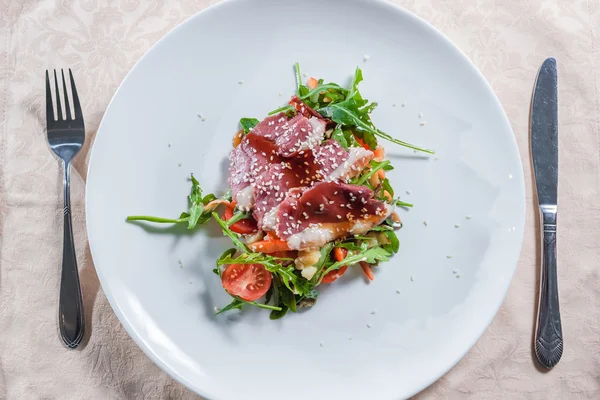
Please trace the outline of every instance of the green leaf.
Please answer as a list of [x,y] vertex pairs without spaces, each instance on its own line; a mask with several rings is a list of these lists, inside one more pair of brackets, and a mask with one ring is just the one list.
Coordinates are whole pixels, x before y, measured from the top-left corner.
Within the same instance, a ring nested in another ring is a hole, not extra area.
[[232,296],[234,300],[229,304],[215,313],[216,316],[227,311],[235,309],[242,309],[242,306],[246,304],[261,308],[266,309],[277,311],[281,311],[281,307],[273,306],[256,302],[257,301],[246,301],[236,296]]
[[276,320],[281,318],[285,316],[288,310],[288,308],[286,307],[280,307],[280,310],[275,310],[270,313],[270,319],[272,320]]
[[341,125],[338,124],[335,128],[333,132],[331,137],[340,144],[343,148],[347,150],[349,146],[344,134],[343,130],[341,129]]
[[380,170],[388,171],[393,169],[390,160],[385,160],[381,161],[371,160],[370,165],[370,169],[367,173],[362,175],[359,177],[353,179],[352,182],[357,185],[361,185],[368,181],[368,179]]
[[[318,95],[322,92],[326,92],[325,95],[330,96],[329,89],[334,89],[340,92],[345,96],[348,92],[347,90],[337,84],[333,83],[329,83],[327,84],[321,84],[314,88],[315,89],[310,90],[305,94],[301,96],[297,96],[302,100],[304,100],[309,98],[316,94]],[[330,92],[334,97],[339,96],[336,92]],[[331,96],[330,99],[334,100]]]
[[231,303],[221,309],[214,314],[218,315],[225,312],[236,309],[240,309],[241,310],[244,303],[243,301],[236,298],[234,298]]
[[231,226],[235,223],[243,219],[249,219],[252,214],[251,212],[247,212],[239,211],[239,210],[228,220],[227,221],[227,226]]
[[382,246],[388,251],[392,251],[390,252],[397,253],[399,250],[399,240],[397,237],[396,233],[392,230],[385,230],[384,233],[391,243],[388,245]]
[[290,310],[293,312],[296,312],[296,299],[294,294],[285,287],[281,289],[280,294],[282,303]]
[[362,71],[357,67],[353,79],[350,93],[344,102],[332,103],[328,105],[317,109],[320,114],[331,119],[335,122],[342,125],[354,127],[357,135],[373,150],[377,147],[375,136],[383,138],[397,144],[416,150],[434,154],[432,150],[422,148],[397,139],[386,133],[376,128],[370,120],[369,114],[376,106],[376,102],[369,105],[367,100],[363,99],[358,89],[358,84],[363,80]]
[[157,223],[179,223],[186,222],[189,220],[189,216],[183,218],[175,219],[164,218],[151,216],[135,215],[133,216],[129,216],[125,219],[128,221],[145,221]]
[[414,204],[401,201],[400,199],[395,199],[393,202],[394,205],[401,207],[408,207],[410,208],[414,206]]
[[243,129],[245,134],[246,134],[253,128],[257,125],[258,125],[260,121],[254,118],[241,118],[240,121],[240,125],[241,125]]
[[281,112],[285,112],[286,114],[291,111],[296,111],[295,107],[291,105],[288,104],[274,110],[268,113],[269,117],[271,115],[277,114]]
[[300,70],[300,67],[298,62],[297,61],[294,65],[295,76],[297,93],[299,97],[301,96],[300,93],[300,89],[302,85],[302,78]]
[[334,247],[332,241],[323,246],[320,250],[320,257],[318,262],[314,266],[317,270],[310,281],[315,287],[317,282],[317,278],[320,274],[323,269],[327,267],[327,263],[331,261],[331,253]]
[[318,283],[320,283],[325,275],[331,271],[338,269],[345,265],[351,265],[361,261],[365,261],[369,264],[374,264],[380,261],[388,261],[392,253],[379,246],[368,248],[367,249],[365,244],[362,249],[354,254],[348,254],[346,258],[342,261],[333,263],[322,271],[319,275]]
[[[229,236],[233,243],[237,248],[245,253],[250,253],[250,250],[245,243],[240,240],[238,235],[230,230],[225,221],[221,220],[216,212],[213,212],[212,215],[215,220],[220,225],[223,232],[225,236]],[[223,260],[219,260],[218,263],[222,261]]]
[[388,192],[393,199],[394,193],[394,191],[390,183],[388,178],[386,177],[381,181],[382,189]]

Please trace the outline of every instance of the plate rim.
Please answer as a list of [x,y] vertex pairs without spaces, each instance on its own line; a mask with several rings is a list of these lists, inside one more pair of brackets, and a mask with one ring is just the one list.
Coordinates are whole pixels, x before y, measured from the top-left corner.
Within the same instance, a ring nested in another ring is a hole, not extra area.
[[[522,222],[515,232],[518,236],[518,252],[516,262],[511,266],[510,277],[503,286],[502,290],[503,294],[498,303],[494,307],[495,311],[488,317],[487,321],[470,345],[460,352],[460,356],[452,362],[437,375],[424,384],[414,387],[409,396],[414,396],[432,385],[457,365],[481,338],[496,316],[506,298],[522,253],[527,214],[526,192],[523,163],[514,131],[505,110],[489,82],[470,58],[449,38],[440,30],[423,18],[411,11],[389,0],[356,0],[362,2],[370,2],[386,8],[393,12],[403,14],[431,32],[435,37],[448,45],[463,59],[491,96],[495,108],[500,111],[500,115],[510,132],[510,140],[513,151],[518,155],[518,169],[513,175],[520,181],[519,190],[522,195],[520,200],[522,213],[519,217]],[[157,355],[141,336],[122,310],[119,304],[114,298],[101,268],[97,268],[94,259],[94,246],[91,239],[90,230],[90,215],[87,211],[89,202],[89,180],[94,162],[95,147],[92,143],[87,169],[85,191],[85,212],[86,231],[93,265],[104,293],[114,313],[129,336],[145,355],[149,358],[165,373],[188,389],[208,400],[212,398],[202,387],[180,375]],[[147,49],[126,74],[108,103],[94,138],[94,142],[102,131],[106,116],[124,84],[149,54],[165,40],[182,27],[203,16],[214,11],[227,4],[255,0],[223,0],[205,8],[190,16],[173,27]]]

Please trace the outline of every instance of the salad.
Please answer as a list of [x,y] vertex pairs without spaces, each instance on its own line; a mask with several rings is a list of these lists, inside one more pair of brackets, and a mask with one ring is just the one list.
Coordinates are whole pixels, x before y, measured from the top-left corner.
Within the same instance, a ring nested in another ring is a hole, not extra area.
[[395,231],[403,226],[394,207],[413,207],[394,196],[395,192],[385,173],[393,168],[379,139],[427,153],[434,152],[399,140],[375,127],[369,116],[378,105],[363,98],[358,87],[363,78],[361,69],[357,67],[350,88],[312,78],[304,83],[297,63],[295,69],[297,89],[288,104],[273,111],[264,119],[244,118],[240,120],[241,130],[235,134],[230,155],[229,191],[220,197],[203,192],[197,179],[192,175],[188,210],[175,219],[146,216],[129,216],[127,220],[160,223],[186,224],[189,230],[214,220],[231,240],[233,247],[225,251],[217,261],[214,271],[233,300],[216,314],[248,305],[271,310],[270,319],[281,318],[288,312],[315,305],[320,285],[334,283],[351,266],[360,266],[367,279],[374,280],[372,268],[387,260],[400,249]]

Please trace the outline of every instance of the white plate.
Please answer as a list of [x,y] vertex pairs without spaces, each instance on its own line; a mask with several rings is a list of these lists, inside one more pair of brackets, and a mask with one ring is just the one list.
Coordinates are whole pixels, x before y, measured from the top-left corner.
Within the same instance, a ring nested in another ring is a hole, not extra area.
[[[105,293],[126,330],[150,358],[176,379],[208,399],[395,399],[408,397],[428,386],[458,362],[488,326],[504,298],[518,259],[523,234],[525,210],[523,173],[513,133],[498,100],[480,73],[456,47],[426,22],[390,4],[378,1],[322,1],[241,0],[222,3],[189,19],[154,46],[125,79],[106,112],[94,146],[87,187],[87,222],[92,255]],[[356,269],[322,291],[316,308],[272,322],[263,310],[213,317],[214,308],[229,302],[213,272],[214,261],[229,244],[214,226],[186,235],[185,230],[160,227],[147,230],[124,221],[129,213],[175,217],[187,208],[188,176],[193,171],[207,191],[220,193],[226,189],[227,155],[240,117],[264,117],[268,111],[284,103],[294,90],[293,63],[297,60],[306,74],[346,84],[358,64],[364,71],[363,95],[381,104],[373,116],[377,126],[401,139],[435,149],[439,160],[392,145],[386,146],[396,168],[390,175],[393,186],[416,206],[410,211],[402,211],[401,250],[393,260],[375,269],[376,280],[368,285]]]

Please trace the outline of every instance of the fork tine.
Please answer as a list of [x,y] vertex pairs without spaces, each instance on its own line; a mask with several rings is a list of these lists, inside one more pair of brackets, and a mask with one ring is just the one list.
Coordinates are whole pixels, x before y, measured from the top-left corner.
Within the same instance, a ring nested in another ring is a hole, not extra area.
[[59,89],[57,76],[56,74],[56,70],[54,70],[54,74],[55,92],[57,107],[57,120],[63,120],[61,101]]
[[80,104],[75,84],[73,76],[70,67],[69,69],[69,74],[71,83],[72,91],[72,97],[73,101],[74,111],[73,119],[79,119],[83,118]]
[[48,70],[46,70],[46,113],[47,125],[49,125],[54,122],[55,119],[53,109],[51,90]]
[[61,69],[62,80],[63,86],[63,93],[65,105],[65,115],[67,120],[71,119],[75,119],[73,115],[71,115],[67,89],[66,84],[64,73],[64,69]]

